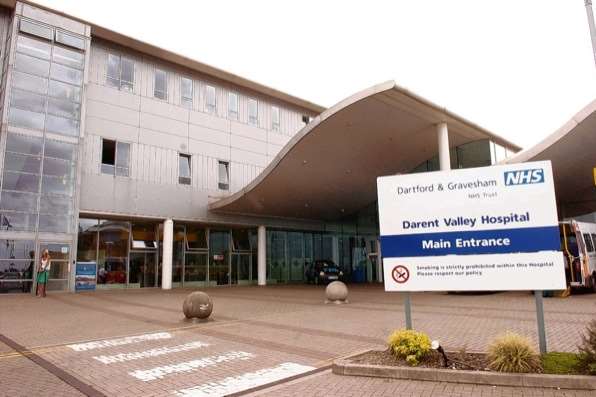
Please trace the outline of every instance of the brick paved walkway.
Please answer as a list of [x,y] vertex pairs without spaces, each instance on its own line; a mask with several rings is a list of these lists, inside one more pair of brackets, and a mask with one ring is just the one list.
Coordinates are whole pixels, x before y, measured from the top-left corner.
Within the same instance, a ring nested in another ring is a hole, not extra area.
[[0,396],[22,397],[41,396],[45,395],[60,396],[81,396],[83,395],[71,386],[65,383],[49,372],[23,356],[18,354],[6,345],[0,342]]
[[245,396],[276,397],[301,397],[305,396],[336,397],[357,397],[364,396],[387,397],[417,397],[421,396],[430,397],[523,397],[529,396],[534,397],[593,397],[593,392],[585,391],[562,390],[539,388],[532,388],[498,387],[482,385],[460,384],[440,382],[409,381],[334,375],[327,371],[322,373],[293,381],[259,392],[249,394]]
[[[380,286],[351,287],[349,305],[323,305],[323,288],[310,286],[273,286],[264,288],[252,287],[216,288],[207,290],[214,300],[214,312],[210,321],[199,323],[186,321],[181,312],[182,302],[189,290],[153,290],[105,291],[81,294],[52,294],[44,300],[28,296],[0,296],[0,333],[96,390],[111,396],[137,395],[150,396],[179,394],[184,396],[213,395],[238,391],[257,385],[259,379],[272,381],[327,364],[334,358],[367,348],[382,348],[389,331],[404,326],[401,296],[384,292]],[[483,350],[490,339],[507,329],[527,335],[535,341],[536,327],[533,296],[523,293],[483,295],[414,294],[413,299],[413,320],[415,328],[425,331],[451,349]],[[283,392],[289,395],[325,395],[325,388],[342,391],[345,384],[366,394],[386,395],[397,387],[403,395],[467,395],[470,386],[400,381],[398,386],[382,381],[325,374],[286,386]],[[574,351],[585,326],[596,314],[596,295],[580,295],[565,299],[545,299],[545,306],[549,347],[553,350]],[[15,354],[8,346],[0,344],[0,373],[12,373],[8,377],[0,376],[0,396],[5,389],[25,395],[50,395],[38,392],[46,388],[54,395],[76,395],[77,391],[31,361]],[[511,395],[551,395],[545,391],[512,389]],[[493,389],[480,389],[483,394]]]

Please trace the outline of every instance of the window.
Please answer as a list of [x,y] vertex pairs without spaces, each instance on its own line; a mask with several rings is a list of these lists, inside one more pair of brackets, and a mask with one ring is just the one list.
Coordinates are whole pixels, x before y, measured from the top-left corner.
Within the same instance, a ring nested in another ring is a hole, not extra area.
[[311,117],[307,115],[303,115],[302,118],[302,122],[305,124],[309,124],[311,120]]
[[19,36],[17,40],[17,50],[18,52],[38,58],[49,60],[51,52],[51,44],[43,41],[37,40],[33,38],[26,36]]
[[215,88],[211,86],[207,85],[206,88],[206,110],[211,113],[214,113],[216,110],[216,97]]
[[132,234],[131,249],[157,249],[157,243],[155,225],[151,224],[139,223],[133,223],[131,230]]
[[191,155],[179,153],[179,184],[191,185]]
[[230,92],[228,98],[228,113],[230,118],[233,119],[238,119],[238,95],[235,93]]
[[167,73],[159,69],[155,69],[154,93],[154,97],[165,100],[167,99]]
[[278,107],[274,106],[272,106],[271,119],[272,117],[272,130],[279,131],[280,127],[280,111]]
[[76,36],[57,30],[55,33],[55,41],[64,45],[82,50],[85,50],[85,41],[83,38]]
[[52,55],[52,61],[68,66],[80,69],[84,69],[84,54],[80,52],[72,50],[57,46],[55,46]]
[[590,234],[586,233],[583,234],[583,235],[587,251],[589,252],[593,252],[594,250],[594,246],[593,246]]
[[193,98],[193,82],[190,78],[181,77],[181,101],[182,105],[188,108],[192,108]]
[[19,53],[17,53],[15,57],[15,69],[24,72],[38,76],[44,77],[48,77],[50,67],[50,63],[44,60],[37,58],[32,57]]
[[248,251],[251,249],[250,242],[250,235],[248,229],[232,229],[232,245],[234,251]]
[[219,189],[224,190],[228,190],[229,188],[229,162],[223,161],[219,161],[218,164],[218,176],[219,174],[218,185]]
[[490,143],[492,164],[495,164],[503,160],[507,157],[506,152],[506,148],[502,146],[491,141]]
[[51,41],[53,37],[53,29],[30,21],[29,20],[21,19],[20,22],[20,31],[29,34],[34,35],[38,37],[46,39]]
[[258,125],[258,103],[257,101],[253,99],[249,99],[248,102],[248,116],[249,124],[254,125]]
[[133,91],[134,83],[134,62],[129,59],[112,54],[108,54],[107,81],[108,85],[128,91]]
[[[0,279],[0,289],[4,291],[29,292],[31,289],[34,273],[35,241],[6,240],[0,249]],[[6,223],[8,218],[2,217],[0,223],[2,230],[8,229]]]
[[129,157],[130,145],[127,143],[118,142],[111,140],[103,139],[102,144],[102,157],[101,172],[107,174],[122,176],[129,176]]
[[186,225],[186,246],[187,250],[205,250],[208,248],[207,241],[207,233],[206,229],[196,225]]

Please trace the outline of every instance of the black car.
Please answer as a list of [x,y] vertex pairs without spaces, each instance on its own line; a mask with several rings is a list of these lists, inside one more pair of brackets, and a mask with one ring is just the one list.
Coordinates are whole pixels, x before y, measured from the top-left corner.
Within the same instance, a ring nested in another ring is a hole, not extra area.
[[343,281],[344,274],[340,267],[336,265],[333,261],[329,260],[316,260],[307,268],[306,273],[306,279],[308,283],[321,284],[327,284],[334,281]]

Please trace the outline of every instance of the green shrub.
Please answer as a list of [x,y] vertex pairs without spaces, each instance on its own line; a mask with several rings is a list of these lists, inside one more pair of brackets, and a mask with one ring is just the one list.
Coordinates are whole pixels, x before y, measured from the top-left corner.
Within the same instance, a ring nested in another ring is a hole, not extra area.
[[394,354],[399,358],[406,360],[407,363],[412,366],[417,366],[422,358],[430,352],[431,348],[431,339],[424,333],[406,329],[394,331],[388,338],[388,344],[391,351]]
[[517,334],[508,332],[493,340],[488,349],[488,355],[489,367],[495,371],[504,372],[522,373],[529,372],[540,372],[541,368],[540,358],[527,338]]
[[596,375],[596,318],[589,323],[585,333],[582,338],[582,344],[578,348],[579,352],[578,363],[578,367],[579,371],[590,375]]
[[574,374],[577,372],[578,362],[578,354],[565,352],[549,352],[541,356],[541,361],[544,373],[551,374]]

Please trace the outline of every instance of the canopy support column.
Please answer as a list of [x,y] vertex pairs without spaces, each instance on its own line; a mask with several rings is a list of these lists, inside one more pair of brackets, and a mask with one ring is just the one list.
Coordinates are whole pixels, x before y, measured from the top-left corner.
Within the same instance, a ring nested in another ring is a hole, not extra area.
[[167,219],[164,221],[163,242],[162,272],[162,278],[161,289],[168,290],[172,288],[172,267],[173,245],[173,219]]
[[266,251],[267,247],[266,240],[266,230],[265,226],[258,226],[258,236],[257,234],[258,242],[257,252],[258,284],[260,286],[266,286]]
[[438,147],[439,155],[439,162],[441,171],[449,170],[451,169],[449,140],[447,124],[444,122],[437,124]]

